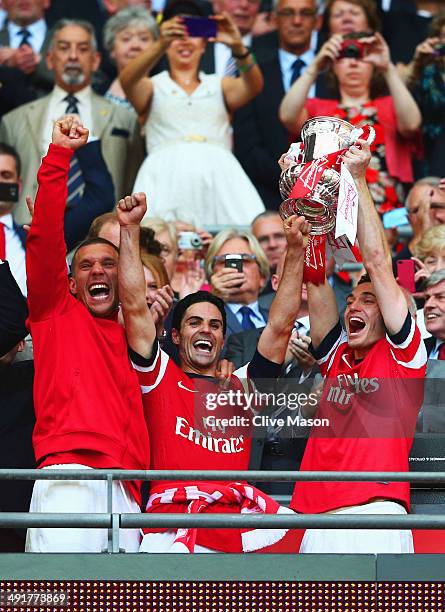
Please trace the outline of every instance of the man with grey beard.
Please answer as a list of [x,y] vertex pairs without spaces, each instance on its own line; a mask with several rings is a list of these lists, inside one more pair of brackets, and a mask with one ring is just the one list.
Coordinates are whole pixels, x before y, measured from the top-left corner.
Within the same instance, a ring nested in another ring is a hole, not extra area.
[[[78,114],[90,133],[90,141],[100,139],[103,157],[113,180],[116,199],[131,191],[135,177],[143,156],[142,142],[134,113],[111,103],[91,90],[91,79],[100,62],[94,31],[90,23],[84,20],[59,20],[53,29],[53,35],[46,59],[49,69],[54,72],[55,86],[49,95],[36,101],[21,106],[4,116],[0,125],[0,140],[14,147],[20,156],[23,168],[22,172],[23,186],[22,195],[14,210],[15,221],[19,223],[28,223],[29,215],[25,200],[26,195],[34,196],[37,188],[37,173],[41,160],[51,140],[52,127],[55,120],[66,114]],[[84,181],[75,157],[70,171],[67,207],[75,206],[84,191]]]

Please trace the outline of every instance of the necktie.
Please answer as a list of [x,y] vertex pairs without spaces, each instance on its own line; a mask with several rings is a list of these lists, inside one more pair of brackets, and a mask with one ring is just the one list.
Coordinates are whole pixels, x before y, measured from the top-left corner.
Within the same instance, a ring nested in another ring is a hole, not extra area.
[[445,360],[445,342],[443,342],[440,346],[438,352],[438,360]]
[[306,65],[304,61],[299,58],[297,58],[294,62],[291,67],[292,73],[291,71],[291,76],[290,85],[291,85],[298,79],[301,74],[302,70],[305,66]]
[[71,94],[69,94],[62,100],[68,103],[65,112],[67,114],[79,114],[78,105],[79,101],[77,97]]
[[[67,206],[72,207],[79,201],[83,194],[85,187],[82,172],[75,154],[71,160],[68,178],[68,191]],[[79,101],[77,97],[69,93],[63,100],[67,103],[65,114],[79,114],[78,103]]]
[[243,329],[244,330],[255,329],[255,326],[251,318],[251,314],[253,314],[253,313],[252,309],[248,306],[243,306],[243,307],[239,309],[239,311],[242,315],[242,320],[241,325]]
[[19,44],[19,48],[20,47],[24,45],[29,45],[29,39],[31,36],[31,32],[25,28],[18,31],[18,35],[22,36],[22,38]]
[[5,261],[6,257],[6,243],[5,232],[5,228],[4,224],[0,222],[0,259]]

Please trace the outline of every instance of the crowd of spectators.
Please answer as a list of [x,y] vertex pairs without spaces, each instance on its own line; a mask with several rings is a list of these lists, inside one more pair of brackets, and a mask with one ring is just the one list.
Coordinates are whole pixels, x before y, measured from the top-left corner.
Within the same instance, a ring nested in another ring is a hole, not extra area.
[[[445,5],[444,1],[400,0],[125,0],[2,0],[0,22],[0,324],[0,468],[74,466],[137,468],[162,467],[169,444],[159,445],[156,435],[167,435],[157,424],[151,402],[166,406],[170,387],[183,372],[218,379],[250,363],[247,379],[279,378],[284,388],[319,393],[330,349],[323,341],[346,308],[346,330],[353,336],[361,331],[347,320],[367,283],[373,281],[389,341],[398,355],[397,367],[416,359],[416,372],[423,376],[418,346],[410,355],[403,342],[415,342],[404,312],[417,306],[417,324],[430,361],[445,360]],[[340,118],[358,127],[371,125],[377,134],[365,163],[357,150],[350,161],[370,234],[359,224],[359,245],[364,255],[364,268],[341,268],[331,259],[326,263],[330,289],[318,294],[299,277],[297,251],[307,238],[306,224],[284,226],[280,216],[279,157],[299,139],[304,121],[320,115]],[[215,462],[216,469],[298,469],[305,455],[308,428],[300,427],[291,435],[268,425],[233,463]],[[83,414],[85,431],[101,428],[100,406],[110,399],[110,422],[103,429],[104,437],[115,426],[113,452],[77,432],[66,449],[58,446],[58,436],[72,436],[75,421],[60,416],[60,433],[48,415],[48,405],[72,415],[79,384],[85,384],[81,400],[98,402],[92,417]],[[29,510],[30,486],[1,482],[0,511]],[[142,503],[137,483],[116,485],[117,506],[123,513]],[[190,36],[184,15],[198,18],[211,16],[217,31],[207,38]],[[32,509],[40,512],[52,495],[81,496],[81,490],[51,491],[41,482],[34,490]],[[385,255],[392,257],[392,272],[375,273],[370,246],[381,238]],[[31,529],[27,550],[58,550],[56,539]],[[84,383],[85,368],[98,373],[102,363],[107,391],[104,397]],[[7,529],[2,550],[23,550],[25,533]],[[384,282],[397,305],[397,317],[384,311],[378,286]],[[200,334],[196,348],[184,329],[195,318],[212,331]],[[318,452],[309,444],[304,469],[322,469]],[[168,467],[193,469],[202,458],[198,452]],[[293,493],[287,483],[259,485],[264,493]],[[434,418],[417,419],[418,431],[438,432]],[[112,372],[127,352],[124,325],[131,359],[117,378]],[[299,511],[313,511],[302,492],[292,507]],[[360,187],[364,171],[376,218],[367,210],[368,196]],[[176,511],[177,498],[164,510],[150,497],[148,511]],[[75,355],[69,379],[62,363],[66,350]],[[134,532],[122,535],[130,552],[139,549]],[[212,550],[209,537],[199,538],[190,548]],[[82,546],[100,550],[106,543],[86,538]],[[103,318],[115,313],[120,298],[123,307],[108,328]],[[216,544],[215,550],[244,550],[235,538],[229,548]],[[95,347],[84,365],[81,356],[90,341]],[[337,508],[367,502],[345,497]],[[69,283],[64,282],[65,249],[71,272]],[[66,536],[65,545],[77,547],[75,531]],[[298,297],[289,298],[293,269]],[[120,200],[133,193],[146,193],[147,208],[140,197]],[[57,376],[68,386],[57,398]],[[405,500],[378,491],[373,498]],[[164,549],[155,539],[144,551]],[[319,545],[306,542],[302,549],[313,553]],[[93,499],[105,499],[104,489],[96,488]],[[394,277],[403,288],[403,299],[391,282]],[[136,439],[123,451],[129,430]],[[166,417],[188,420],[187,412]],[[213,366],[202,366],[210,351]],[[136,398],[137,377],[144,393]],[[366,268],[372,279],[359,280]],[[407,260],[412,283],[406,283]],[[142,277],[144,310],[140,310]],[[112,399],[112,387],[121,399]]]

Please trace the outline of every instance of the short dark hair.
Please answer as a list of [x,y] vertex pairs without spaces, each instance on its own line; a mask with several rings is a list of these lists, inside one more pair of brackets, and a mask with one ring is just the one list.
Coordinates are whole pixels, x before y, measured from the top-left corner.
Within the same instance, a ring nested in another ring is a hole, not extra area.
[[84,247],[96,244],[104,244],[110,246],[119,254],[119,248],[109,240],[99,237],[91,237],[86,239],[76,247],[72,260],[70,268],[71,268],[71,274],[73,274],[75,270],[75,265],[77,256],[79,251]]
[[[381,24],[375,0],[346,0],[346,2],[359,7],[362,8],[366,16],[370,30],[373,32],[381,30]],[[336,1],[337,0],[328,0],[323,15],[323,20],[321,30],[325,35],[327,37],[329,37],[329,21],[331,16],[332,8]]]
[[19,155],[15,148],[5,143],[0,142],[0,155],[8,155],[14,158],[16,165],[17,176],[20,177],[21,171],[21,160]]
[[192,0],[172,0],[167,2],[163,12],[162,22],[179,15],[183,15],[201,17],[205,17],[206,15],[203,9],[200,5]]
[[357,283],[357,286],[363,284],[368,283],[372,283],[372,280],[368,272],[365,272],[360,278]]
[[199,291],[188,295],[178,302],[174,309],[172,317],[172,329],[180,330],[183,318],[188,308],[194,304],[207,302],[216,306],[221,313],[223,324],[223,332],[225,336],[227,323],[226,322],[226,313],[223,301],[216,296],[206,291]]

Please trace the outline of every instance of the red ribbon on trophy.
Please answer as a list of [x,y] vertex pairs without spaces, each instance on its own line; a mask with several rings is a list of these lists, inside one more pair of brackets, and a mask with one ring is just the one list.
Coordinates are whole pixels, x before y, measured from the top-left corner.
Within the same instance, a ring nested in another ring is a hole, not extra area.
[[[310,235],[304,258],[304,267],[303,280],[318,285],[324,283],[326,266],[326,244],[338,265],[348,262],[362,261],[359,250],[355,243],[357,220],[358,198],[354,182],[348,170],[342,163],[343,155],[348,149],[344,148],[314,159],[303,164],[299,175],[289,194],[289,199],[305,199],[310,200],[326,169],[332,169],[340,174],[340,195],[337,210],[336,228],[326,234],[318,235]],[[358,138],[372,141],[374,130],[370,126],[366,126],[357,130],[357,134],[353,142]],[[300,143],[297,145],[298,157],[304,153],[304,144]]]

